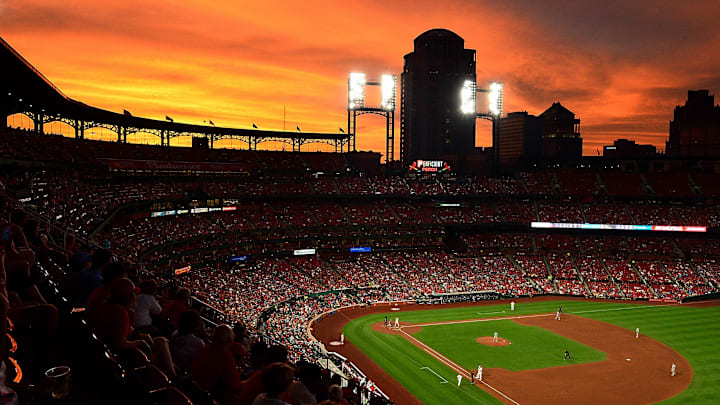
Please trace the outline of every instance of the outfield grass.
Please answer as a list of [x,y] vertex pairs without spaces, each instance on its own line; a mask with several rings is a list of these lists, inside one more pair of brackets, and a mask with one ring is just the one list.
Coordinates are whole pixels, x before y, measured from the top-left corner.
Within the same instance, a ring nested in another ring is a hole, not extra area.
[[[507,304],[446,309],[407,311],[387,314],[392,319],[398,315],[403,322],[424,323],[554,312],[562,304],[565,312],[614,324],[632,330],[639,326],[641,333],[671,346],[688,360],[693,368],[694,378],[687,390],[665,402],[673,404],[696,403],[716,403],[720,395],[720,307],[700,308],[691,308],[680,306],[648,306],[610,301],[603,303],[558,300],[554,301],[518,304],[515,311],[511,313]],[[468,403],[499,403],[492,397],[477,387],[464,383],[458,390],[456,373],[409,342],[404,337],[379,333],[371,330],[369,325],[383,320],[383,313],[354,319],[343,328],[346,337],[425,404]],[[451,358],[460,365],[469,369],[476,368],[474,353],[469,360],[463,360],[464,353],[455,353]],[[452,325],[453,329],[443,330],[444,334],[468,335],[480,336],[473,331],[469,332],[455,332],[456,328],[472,325],[477,329],[477,323]],[[445,352],[449,348],[439,349],[443,343],[426,343],[441,352]],[[427,326],[415,336],[420,338],[425,330],[437,326]],[[514,343],[508,347],[520,346],[513,337],[507,337]],[[497,367],[491,363],[483,361],[485,367]],[[512,361],[508,360],[506,368],[513,369]],[[543,367],[552,366],[552,358]],[[487,323],[501,325],[501,320]],[[443,377],[449,383],[442,383]],[[475,343],[473,347],[483,346]],[[425,335],[421,340],[428,339]]]

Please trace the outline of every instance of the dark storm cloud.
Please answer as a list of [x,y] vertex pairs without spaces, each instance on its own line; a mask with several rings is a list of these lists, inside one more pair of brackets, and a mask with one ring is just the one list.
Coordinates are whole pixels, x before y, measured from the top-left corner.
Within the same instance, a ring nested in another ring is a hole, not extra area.
[[[598,47],[613,51],[623,59],[663,58],[667,53],[672,53],[679,48],[692,47],[712,41],[718,37],[717,25],[720,18],[720,0],[671,1],[623,0],[587,1],[559,0],[550,2],[529,0],[511,0],[494,3],[497,8],[525,20],[529,25],[541,25],[540,32],[551,32],[558,38],[573,42],[577,45],[593,48]],[[552,48],[553,44],[548,42],[547,47]]]

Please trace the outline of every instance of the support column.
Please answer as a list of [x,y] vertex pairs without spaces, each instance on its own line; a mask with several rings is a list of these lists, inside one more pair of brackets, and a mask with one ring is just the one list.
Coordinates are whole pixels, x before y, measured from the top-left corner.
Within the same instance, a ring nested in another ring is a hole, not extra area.
[[[350,113],[351,115],[351,110],[348,109],[347,120],[347,133],[349,138],[348,139],[348,152],[350,152],[350,144],[349,140],[352,135],[351,124],[351,118]],[[341,153],[342,151],[343,147],[342,149],[341,147]]]
[[352,151],[355,152],[356,152],[356,126],[357,112],[355,111],[353,111],[353,125],[352,144]]
[[386,119],[386,163],[391,163],[394,159],[394,111],[390,111],[385,113]]
[[492,118],[492,135],[493,143],[492,141],[493,153],[493,163],[495,174],[499,172],[500,168],[499,151],[499,127],[497,118]]
[[0,127],[0,134],[4,135],[9,133],[8,127],[8,123],[7,122],[10,115],[7,109],[1,106],[0,107],[0,119],[2,119],[2,124]]
[[78,139],[80,135],[80,124],[78,120],[76,118],[73,122],[73,126],[74,130],[75,139]]
[[43,125],[42,118],[41,114],[37,114],[33,113],[32,120],[33,118],[34,131],[38,134],[42,134],[43,132]]

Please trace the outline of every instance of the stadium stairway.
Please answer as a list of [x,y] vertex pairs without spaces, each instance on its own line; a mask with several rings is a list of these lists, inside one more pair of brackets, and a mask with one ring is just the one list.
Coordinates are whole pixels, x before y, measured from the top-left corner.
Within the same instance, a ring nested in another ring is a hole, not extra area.
[[643,275],[637,267],[633,260],[629,261],[630,266],[644,285],[649,288],[650,292],[652,293],[654,297],[658,297],[657,293],[653,287]]
[[534,286],[535,290],[541,292],[543,291],[542,286],[537,283],[533,278],[529,277],[527,273],[523,267],[516,261],[513,255],[507,253],[503,253],[503,255],[507,260],[511,262],[516,269],[521,272],[521,273],[525,279],[530,281],[530,283]]
[[664,263],[662,261],[658,261],[658,264],[663,271],[672,279],[675,285],[676,286],[680,287],[683,292],[689,296],[689,292],[687,288],[683,282],[677,278],[675,276],[670,270],[668,270]]
[[703,272],[699,271],[695,264],[693,260],[688,260],[688,263],[692,270],[697,274],[704,280],[706,284],[712,287],[715,291],[720,290],[720,285],[716,285],[711,281],[713,280],[708,279]]
[[548,263],[546,254],[542,255],[544,265],[548,275],[552,277],[551,279],[553,286],[553,290],[554,294],[559,292],[557,284],[556,276],[553,272],[550,265]]
[[625,294],[623,290],[621,289],[617,283],[617,281],[608,268],[603,258],[602,260],[602,257],[599,261],[601,264],[604,270],[612,282],[615,289],[619,292],[622,297],[626,299],[628,298]]
[[573,265],[573,268],[581,284],[584,288],[588,296],[592,296],[592,295],[591,291],[586,282],[582,274],[578,269],[577,261],[576,256],[570,256],[570,259]]

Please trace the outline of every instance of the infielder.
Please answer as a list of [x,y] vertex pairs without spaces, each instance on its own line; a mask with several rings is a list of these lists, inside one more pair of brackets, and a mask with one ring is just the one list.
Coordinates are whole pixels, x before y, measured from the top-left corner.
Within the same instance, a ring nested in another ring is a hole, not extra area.
[[564,360],[571,360],[571,357],[569,351],[566,349],[564,353],[563,361]]
[[341,333],[340,340],[340,344],[343,345],[344,345],[344,333]]
[[493,342],[498,342],[498,333],[496,330],[493,335]]
[[515,307],[515,302],[513,301],[511,301],[510,306],[511,311],[514,311]]
[[395,322],[394,326],[395,328],[399,328],[400,326],[399,322],[399,318],[397,317],[395,318]]
[[676,374],[676,364],[674,363],[672,363],[671,368],[671,376],[675,376]]
[[462,379],[462,375],[458,374],[457,376],[458,382],[458,387],[460,387]]
[[562,312],[562,306],[559,306],[557,311],[556,313],[555,320],[560,320],[560,315]]
[[636,328],[635,333],[636,340],[637,339],[639,338],[639,328]]
[[473,384],[475,384],[475,376],[476,375],[472,374],[472,370],[470,370],[471,382]]
[[477,373],[476,377],[478,381],[482,381],[483,368],[481,364],[479,365],[478,366]]

